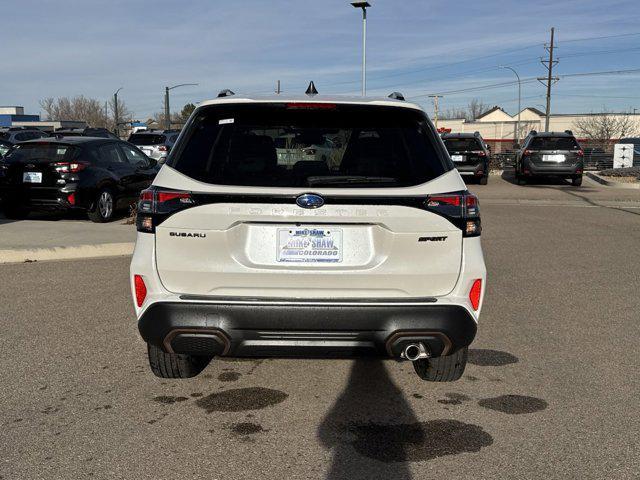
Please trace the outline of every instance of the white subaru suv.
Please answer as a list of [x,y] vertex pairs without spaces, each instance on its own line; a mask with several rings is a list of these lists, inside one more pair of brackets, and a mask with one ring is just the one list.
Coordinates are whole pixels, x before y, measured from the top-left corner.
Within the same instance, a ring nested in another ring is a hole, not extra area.
[[[486,272],[480,240],[479,200],[467,191],[431,121],[421,109],[395,93],[389,98],[306,96],[243,97],[224,90],[216,100],[204,102],[193,112],[169,157],[150,188],[142,192],[137,213],[137,240],[131,266],[131,285],[140,334],[147,344],[150,367],[156,376],[181,379],[199,374],[214,356],[330,358],[373,356],[412,361],[419,378],[431,381],[457,381],[465,369],[468,347],[475,337],[485,286]],[[287,143],[303,150],[314,145],[330,145],[325,159],[300,155],[298,162],[281,161],[276,145]]]

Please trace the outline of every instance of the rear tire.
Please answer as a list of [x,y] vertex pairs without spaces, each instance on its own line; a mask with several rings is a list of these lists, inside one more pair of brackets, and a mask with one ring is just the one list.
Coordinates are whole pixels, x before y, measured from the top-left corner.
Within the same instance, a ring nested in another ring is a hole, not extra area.
[[22,220],[26,218],[30,213],[30,209],[21,205],[4,205],[3,210],[4,215],[7,219],[16,220]]
[[190,378],[199,374],[210,362],[213,357],[201,356],[196,356],[184,354],[167,353],[155,345],[148,344],[148,357],[150,367],[155,376],[162,378]]
[[421,379],[425,381],[438,382],[451,382],[460,379],[464,372],[466,366],[468,353],[468,347],[464,347],[450,355],[414,361],[413,365],[416,372]]
[[91,208],[88,212],[88,216],[91,221],[97,223],[103,223],[110,222],[113,218],[116,204],[114,195],[110,189],[104,188],[99,191]]
[[479,184],[482,185],[487,185],[488,181],[488,176],[484,176],[479,179]]
[[578,176],[580,177],[573,177],[571,180],[572,186],[577,187],[581,186],[582,184],[582,176]]

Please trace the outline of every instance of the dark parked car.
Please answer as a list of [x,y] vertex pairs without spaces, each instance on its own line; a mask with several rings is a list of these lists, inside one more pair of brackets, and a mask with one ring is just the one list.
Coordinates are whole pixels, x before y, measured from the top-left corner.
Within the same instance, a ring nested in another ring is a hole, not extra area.
[[478,131],[474,133],[452,133],[442,135],[443,141],[456,168],[462,176],[471,180],[476,180],[482,185],[486,185],[488,181],[490,152]]
[[63,211],[77,209],[87,211],[90,219],[95,222],[107,222],[113,218],[114,211],[127,208],[137,200],[141,191],[150,185],[158,170],[156,161],[149,158],[134,146],[120,140],[86,137],[68,137],[64,138],[50,138],[25,142],[15,146],[2,161],[4,180],[2,184],[3,209],[7,218],[22,219],[32,210],[52,210]]
[[79,136],[92,137],[107,138],[118,139],[118,137],[105,128],[95,128],[88,127],[84,128],[77,128],[59,129],[51,133],[51,136],[57,137],[61,136],[66,137],[72,137]]
[[584,165],[584,152],[571,131],[559,132],[537,132],[533,130],[525,139],[516,155],[515,164],[515,174],[518,184],[522,185],[526,184],[527,180],[536,176],[552,176],[571,179],[573,186],[580,186],[582,182],[582,177]]
[[12,127],[5,129],[0,133],[0,139],[4,140],[11,143],[15,143],[39,138],[48,137],[48,133],[41,130],[35,128],[25,127]]
[[165,162],[179,135],[180,130],[149,130],[147,131],[141,131],[134,133],[129,137],[128,141],[137,146],[147,155],[161,163]]

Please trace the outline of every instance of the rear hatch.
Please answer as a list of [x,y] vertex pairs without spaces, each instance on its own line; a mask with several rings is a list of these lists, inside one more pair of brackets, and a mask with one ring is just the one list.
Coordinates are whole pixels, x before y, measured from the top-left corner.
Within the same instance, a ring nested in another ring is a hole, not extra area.
[[68,170],[69,163],[77,159],[80,149],[72,145],[56,142],[38,141],[18,144],[4,159],[6,166],[6,184],[10,187],[19,191],[26,198],[35,200],[39,199],[46,200],[55,199],[57,195],[57,189],[62,186],[57,182],[62,178],[61,173],[62,169]]
[[575,138],[567,136],[555,137],[548,137],[537,137],[533,138],[526,150],[528,159],[537,165],[552,168],[556,165],[560,167],[570,165],[582,160],[582,150]]
[[452,160],[456,166],[476,166],[480,162],[486,160],[486,154],[479,139],[475,138],[445,138],[444,142]]
[[[462,231],[445,217],[424,207],[428,194],[465,189],[457,173],[449,168],[433,129],[421,111],[408,108],[337,104],[280,103],[276,104],[230,104],[201,108],[180,141],[168,166],[163,167],[154,184],[156,199],[164,207],[179,209],[155,227],[157,268],[163,285],[173,293],[205,296],[290,298],[419,298],[445,295],[455,287],[462,263]],[[294,134],[297,149],[328,144],[332,149],[323,162],[301,159],[292,164],[290,156],[279,155],[278,149]]]
[[162,134],[140,133],[133,133],[128,140],[128,141],[139,148],[141,150],[149,157],[156,158],[165,154],[168,150],[165,144],[166,140],[166,136]]

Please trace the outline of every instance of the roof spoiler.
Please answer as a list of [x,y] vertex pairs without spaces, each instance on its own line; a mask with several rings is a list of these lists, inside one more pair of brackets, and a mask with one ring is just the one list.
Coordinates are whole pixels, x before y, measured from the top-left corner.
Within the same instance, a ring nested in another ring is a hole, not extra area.
[[405,98],[403,94],[399,92],[395,91],[388,95],[388,99],[389,98],[396,100],[405,101]]
[[222,90],[218,93],[217,98],[222,98],[231,96],[236,94],[231,90],[229,89],[225,89],[223,90]]

